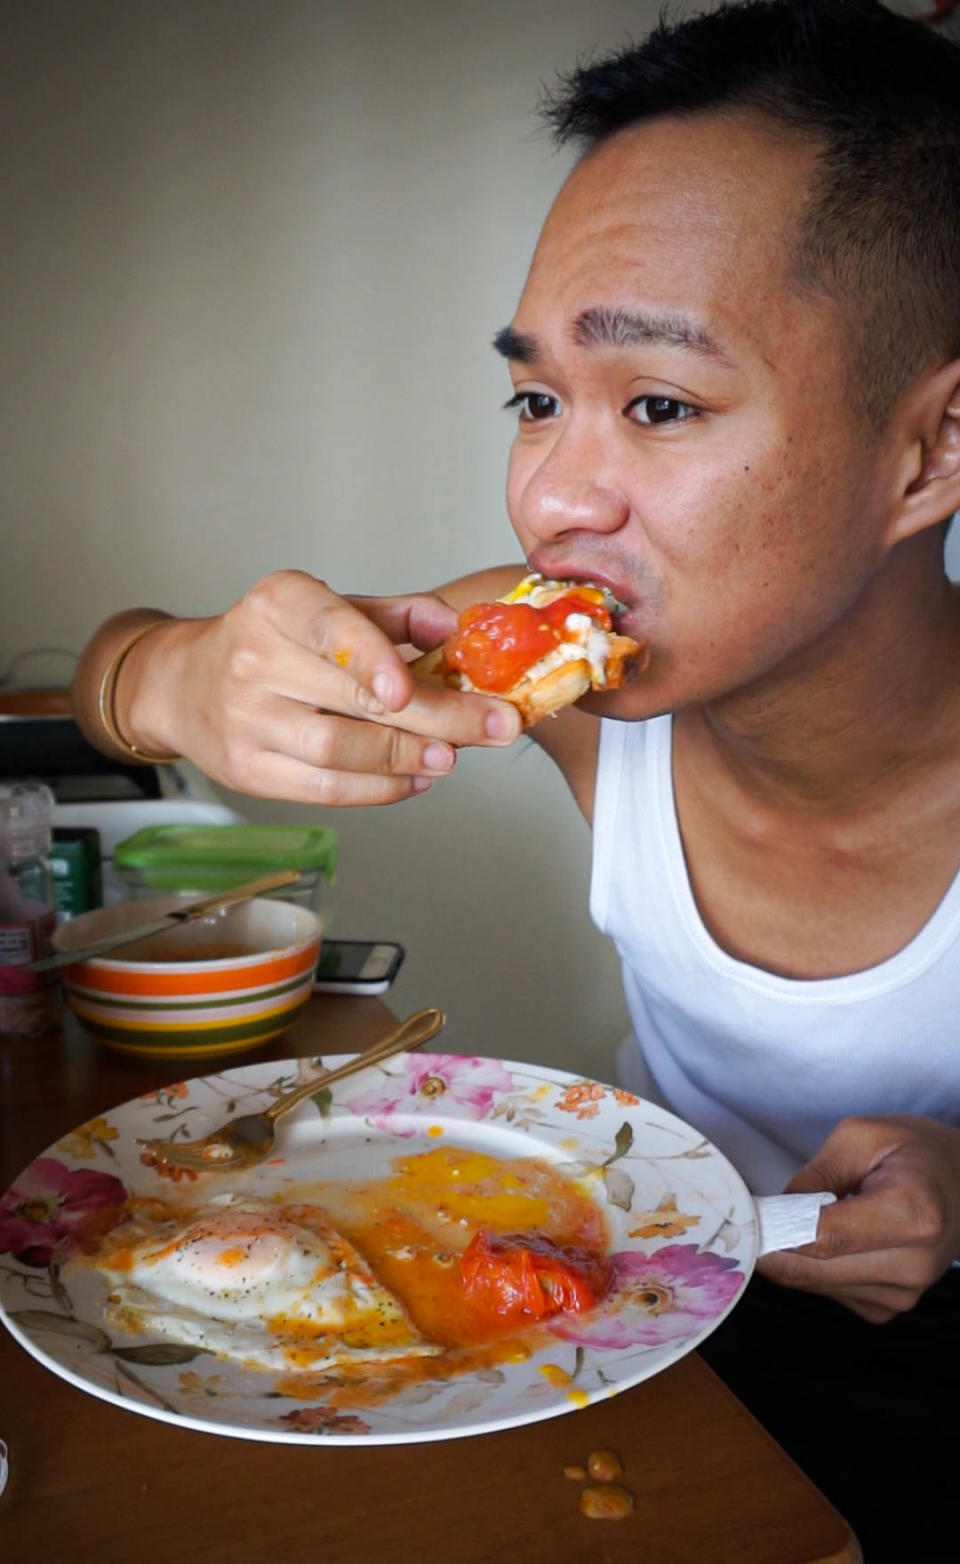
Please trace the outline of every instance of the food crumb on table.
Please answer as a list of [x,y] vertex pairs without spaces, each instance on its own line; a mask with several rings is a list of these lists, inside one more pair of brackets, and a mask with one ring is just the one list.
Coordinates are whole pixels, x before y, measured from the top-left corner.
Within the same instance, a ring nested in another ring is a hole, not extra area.
[[622,1520],[634,1510],[634,1498],[631,1492],[622,1486],[614,1483],[602,1483],[584,1488],[580,1495],[580,1510],[587,1518],[601,1520]]
[[623,1467],[618,1455],[611,1449],[601,1449],[590,1453],[587,1459],[587,1474],[597,1482],[613,1482],[623,1474]]
[[612,1449],[604,1448],[589,1453],[585,1466],[575,1463],[563,1467],[563,1476],[570,1480],[582,1480],[589,1476],[594,1482],[581,1491],[579,1503],[580,1511],[586,1518],[600,1520],[620,1520],[632,1513],[635,1501],[632,1492],[614,1480],[623,1474],[623,1465],[618,1455]]

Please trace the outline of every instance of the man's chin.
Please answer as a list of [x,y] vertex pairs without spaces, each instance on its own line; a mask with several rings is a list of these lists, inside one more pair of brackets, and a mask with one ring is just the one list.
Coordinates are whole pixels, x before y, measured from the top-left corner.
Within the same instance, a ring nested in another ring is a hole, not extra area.
[[590,691],[577,702],[577,709],[596,717],[620,721],[639,721],[663,714],[673,709],[672,703],[665,699],[663,692],[651,687],[644,687],[642,674],[635,682],[613,691]]

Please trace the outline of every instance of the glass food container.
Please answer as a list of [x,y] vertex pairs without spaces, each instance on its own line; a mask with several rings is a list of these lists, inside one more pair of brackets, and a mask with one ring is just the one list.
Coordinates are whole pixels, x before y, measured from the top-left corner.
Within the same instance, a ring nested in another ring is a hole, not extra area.
[[172,824],[144,828],[115,846],[112,867],[132,898],[170,894],[204,896],[225,890],[273,870],[291,868],[300,871],[300,881],[273,894],[316,911],[322,910],[325,888],[333,882],[338,853],[337,833],[326,827],[290,825],[232,824]]

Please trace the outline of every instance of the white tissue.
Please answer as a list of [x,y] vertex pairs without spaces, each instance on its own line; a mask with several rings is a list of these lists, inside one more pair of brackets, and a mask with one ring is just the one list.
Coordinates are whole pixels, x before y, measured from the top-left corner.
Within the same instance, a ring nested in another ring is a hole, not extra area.
[[8,1475],[8,1452],[7,1447],[3,1440],[0,1440],[0,1494],[1,1496],[6,1486]]
[[817,1235],[820,1213],[823,1206],[835,1202],[836,1196],[829,1192],[787,1194],[776,1196],[757,1196],[754,1201],[758,1218],[758,1256],[781,1250],[794,1248],[814,1241]]

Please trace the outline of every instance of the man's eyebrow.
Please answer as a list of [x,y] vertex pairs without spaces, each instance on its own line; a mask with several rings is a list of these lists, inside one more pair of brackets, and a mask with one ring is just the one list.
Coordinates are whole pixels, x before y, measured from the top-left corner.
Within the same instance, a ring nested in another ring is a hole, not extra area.
[[536,337],[517,332],[512,326],[505,326],[495,335],[492,345],[499,354],[506,359],[529,365],[541,357],[541,349]]
[[681,314],[672,312],[653,312],[623,307],[597,306],[583,311],[573,323],[573,341],[584,346],[608,346],[617,348],[648,344],[674,346],[692,351],[702,356],[725,362],[729,360],[716,341],[702,324]]
[[[731,362],[711,334],[699,323],[681,314],[669,312],[651,312],[623,307],[595,306],[584,311],[573,321],[572,336],[577,345],[621,348],[647,344],[676,346],[723,363]],[[527,365],[537,362],[544,353],[536,336],[520,332],[508,325],[496,334],[492,346],[506,359]]]

